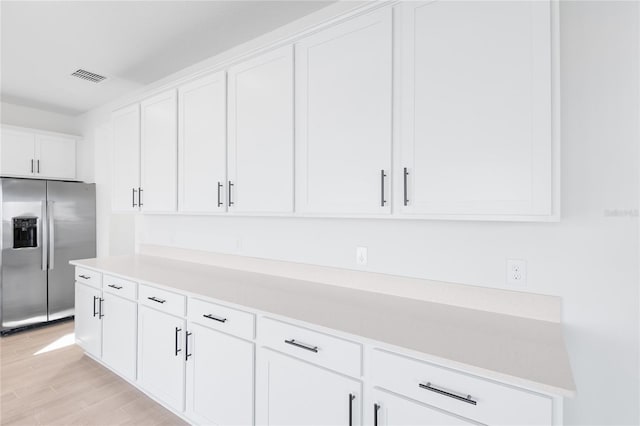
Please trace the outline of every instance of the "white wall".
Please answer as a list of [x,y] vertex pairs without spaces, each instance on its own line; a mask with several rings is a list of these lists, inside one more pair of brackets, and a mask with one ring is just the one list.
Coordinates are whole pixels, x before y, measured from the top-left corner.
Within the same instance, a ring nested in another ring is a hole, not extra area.
[[[139,242],[183,247],[355,269],[355,246],[362,245],[370,249],[367,270],[490,287],[505,287],[505,258],[527,259],[528,281],[524,291],[562,296],[567,342],[579,395],[565,404],[566,424],[639,424],[639,273],[638,220],[640,152],[639,147],[639,11],[637,2],[561,2],[562,120],[562,221],[558,223],[497,223],[426,221],[155,216],[119,217],[117,225],[102,228],[99,238],[116,244],[122,252],[133,250],[130,236],[135,229]],[[108,161],[96,148],[97,165]],[[104,122],[106,113],[98,111],[94,115]],[[107,174],[99,176],[96,166],[96,181],[108,178]],[[102,195],[108,198],[108,186]]]
[[17,105],[5,102],[0,102],[0,123],[5,124],[63,133],[78,134],[79,131],[80,121],[77,117],[55,113],[49,111]]

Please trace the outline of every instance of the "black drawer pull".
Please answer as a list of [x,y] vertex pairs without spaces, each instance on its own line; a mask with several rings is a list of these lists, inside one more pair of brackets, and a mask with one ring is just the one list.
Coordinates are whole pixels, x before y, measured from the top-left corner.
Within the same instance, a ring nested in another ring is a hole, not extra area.
[[295,341],[295,339],[291,339],[289,340],[285,340],[284,342],[291,345],[310,351],[316,353],[318,353],[318,347],[316,346],[312,346],[301,343]]
[[374,426],[378,426],[378,413],[381,407],[379,404],[375,403],[374,404]]
[[108,287],[113,288],[117,290],[119,290],[123,288],[122,286],[112,285],[114,284],[109,284]]
[[154,296],[152,297],[148,297],[148,299],[158,303],[160,303],[162,304],[166,302],[166,300],[157,298]]
[[349,426],[353,426],[353,401],[356,397],[355,395],[350,393],[349,396],[348,400],[349,406],[349,423],[348,421]]
[[464,402],[474,405],[477,405],[477,401],[471,399],[471,395],[463,396],[457,395],[453,393],[442,390],[432,386],[430,382],[426,383],[428,384],[419,383],[419,387],[423,389],[427,390]]
[[178,348],[179,334],[182,330],[181,328],[177,327],[175,327],[175,355],[177,358],[178,354],[183,350]]
[[188,361],[189,357],[193,356],[191,355],[193,354],[189,353],[189,338],[193,333],[187,331],[185,334],[185,361]]
[[92,277],[84,275],[79,275],[80,278],[86,279],[90,279]]
[[100,298],[96,296],[93,296],[93,317],[97,317],[95,316],[99,314],[98,313],[96,309],[96,301]]
[[226,323],[227,319],[228,318],[223,318],[217,317],[211,314],[203,314],[203,317],[216,321],[223,323]]

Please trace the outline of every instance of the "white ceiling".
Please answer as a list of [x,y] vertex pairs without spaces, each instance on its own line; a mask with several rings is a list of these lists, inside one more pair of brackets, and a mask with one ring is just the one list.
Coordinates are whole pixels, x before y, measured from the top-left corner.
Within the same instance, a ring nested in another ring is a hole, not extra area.
[[[1,0],[0,4],[1,28],[1,67],[0,94],[2,101],[70,115],[80,114],[195,63],[249,40],[328,5],[327,1],[35,1],[11,1]],[[79,68],[106,76],[106,80],[97,84],[69,76]]]

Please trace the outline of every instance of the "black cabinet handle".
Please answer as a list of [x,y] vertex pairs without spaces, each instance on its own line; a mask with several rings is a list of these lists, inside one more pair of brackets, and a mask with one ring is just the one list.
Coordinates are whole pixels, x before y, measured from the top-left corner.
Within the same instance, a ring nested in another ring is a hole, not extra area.
[[223,186],[224,185],[220,182],[218,182],[217,185],[217,206],[220,207],[224,204],[223,203],[221,200],[221,189]]
[[230,206],[234,205],[234,202],[232,200],[232,187],[235,185],[230,181],[228,181],[228,206]]
[[403,174],[404,189],[403,187],[404,193],[404,206],[407,206],[409,202],[408,195],[408,177],[409,173],[407,168],[405,166]]
[[136,207],[137,206],[136,201],[136,196],[137,190],[134,188],[132,188],[132,207]]
[[154,296],[152,297],[148,297],[148,299],[158,303],[162,304],[166,302],[166,300],[157,298]]
[[86,279],[90,279],[92,277],[84,275],[79,275],[80,278]]
[[112,285],[114,284],[109,284],[108,287],[113,288],[117,290],[123,289],[122,288],[122,286]]
[[355,399],[355,395],[350,393],[349,396],[349,402],[348,400],[349,406],[349,426],[352,426],[353,424],[353,400]]
[[316,353],[318,353],[318,347],[316,346],[312,346],[308,345],[298,342],[297,343],[294,338],[293,339],[283,341],[287,344],[295,346],[299,348],[307,350]]
[[227,318],[222,318],[214,316],[211,314],[203,314],[203,317],[216,321],[223,323],[227,322]]
[[138,206],[141,207],[143,206],[142,200],[142,196],[143,190],[140,186],[138,189]]
[[473,405],[477,405],[477,401],[473,400],[470,395],[465,396],[461,396],[432,386],[430,382],[426,383],[428,384],[419,383],[419,387],[423,389],[443,395]]
[[374,404],[374,415],[373,413],[374,419],[374,426],[378,426],[378,412],[381,407],[379,404],[375,403]]
[[99,299],[98,308],[99,306],[98,313],[98,318],[100,319],[104,316],[102,308],[104,300],[103,298],[99,298],[98,301]]
[[37,163],[37,173],[40,173],[40,161],[38,158]]
[[384,207],[386,203],[385,194],[385,179],[387,175],[385,173],[384,169],[382,169],[380,174],[381,180],[381,207]]
[[99,314],[98,313],[96,309],[96,303],[97,299],[100,299],[96,296],[93,296],[93,317],[97,317],[95,316]]
[[188,361],[188,358],[193,355],[189,353],[189,336],[193,335],[192,334],[192,333],[187,331],[186,333],[185,342],[185,361]]
[[181,349],[178,348],[179,338],[179,332],[183,330],[182,329],[178,327],[175,327],[175,356],[178,356],[179,352],[181,352]]
[[31,159],[31,173],[34,173],[34,159]]

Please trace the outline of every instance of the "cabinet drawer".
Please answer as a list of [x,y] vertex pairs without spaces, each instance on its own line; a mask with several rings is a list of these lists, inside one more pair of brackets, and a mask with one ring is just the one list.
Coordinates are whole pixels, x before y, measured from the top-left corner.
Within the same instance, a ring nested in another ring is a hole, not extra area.
[[552,399],[542,395],[500,384],[477,377],[381,350],[372,350],[372,370],[373,384],[424,403],[479,422],[494,425],[552,425]]
[[76,281],[88,284],[96,288],[100,289],[102,285],[102,274],[96,271],[80,267],[76,267],[75,272],[75,279]]
[[241,311],[217,304],[196,299],[189,299],[188,304],[188,319],[193,322],[215,329],[247,339],[254,339],[255,321],[255,316],[250,313]]
[[103,280],[103,291],[111,293],[130,299],[135,300],[137,295],[137,283],[117,277],[112,276],[108,275],[104,275]]
[[263,345],[279,351],[342,373],[355,377],[361,377],[362,345],[315,331],[266,318],[261,318],[258,331],[260,340]]
[[149,306],[176,316],[185,316],[186,296],[168,291],[145,285],[139,284],[139,301],[141,304]]

